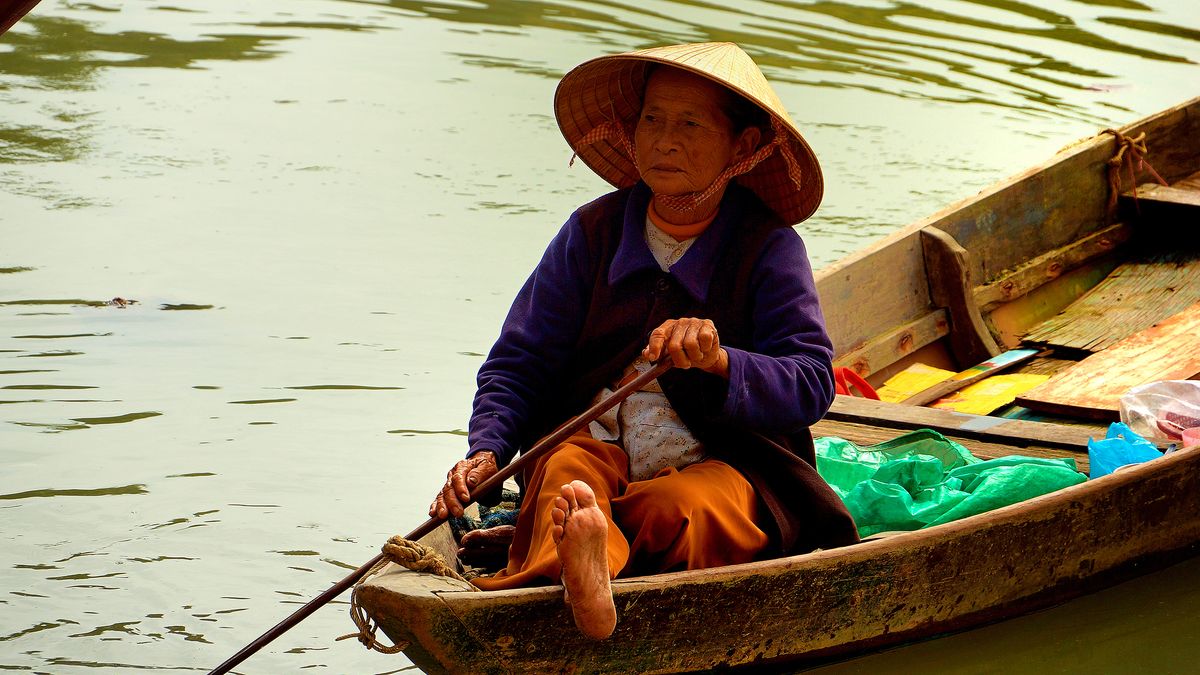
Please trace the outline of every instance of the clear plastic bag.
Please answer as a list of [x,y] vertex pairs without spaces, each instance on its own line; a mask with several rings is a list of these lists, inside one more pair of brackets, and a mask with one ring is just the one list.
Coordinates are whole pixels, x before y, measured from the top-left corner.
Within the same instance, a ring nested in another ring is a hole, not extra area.
[[1156,444],[1178,443],[1182,441],[1184,431],[1191,428],[1200,428],[1200,380],[1174,380],[1155,382],[1133,388],[1120,398],[1120,420],[1137,434]]

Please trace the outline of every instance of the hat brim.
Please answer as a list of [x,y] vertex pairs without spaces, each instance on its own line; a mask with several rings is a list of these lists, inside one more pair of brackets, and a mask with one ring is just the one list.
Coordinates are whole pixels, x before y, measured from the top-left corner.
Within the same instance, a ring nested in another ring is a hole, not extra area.
[[[762,109],[786,132],[790,151],[800,169],[802,184],[797,186],[789,175],[787,163],[778,151],[735,180],[753,191],[788,224],[796,224],[808,218],[817,209],[823,194],[823,178],[816,156],[763,78],[757,91],[748,91],[722,71],[721,62],[706,62],[702,68],[680,62],[674,53],[671,58],[643,52],[598,57],[586,62],[567,73],[557,87],[554,102],[556,119],[565,139],[581,161],[614,187],[625,188],[641,179],[632,158],[622,144],[607,139],[583,146],[580,141],[591,131],[604,123],[616,122],[631,134],[640,113],[649,65],[659,64],[684,70],[708,79],[739,94]],[[687,46],[701,48],[709,45]]]

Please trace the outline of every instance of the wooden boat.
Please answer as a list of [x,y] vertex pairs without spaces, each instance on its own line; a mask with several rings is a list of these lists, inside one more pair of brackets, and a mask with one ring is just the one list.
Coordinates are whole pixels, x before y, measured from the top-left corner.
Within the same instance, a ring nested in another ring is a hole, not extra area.
[[[974,626],[1041,608],[1171,563],[1200,551],[1200,446],[1024,502],[940,526],[867,540],[854,546],[750,564],[618,580],[612,584],[620,622],[610,640],[591,641],[577,633],[558,586],[482,593],[462,582],[391,567],[358,587],[357,600],[415,664],[428,672],[477,673],[528,672],[678,672],[821,661]],[[839,364],[852,367],[876,383],[917,361],[961,369],[994,355],[1078,298],[1146,242],[1179,246],[1169,222],[1200,224],[1196,175],[1200,168],[1200,98],[1121,130],[1128,139],[1143,133],[1155,168],[1175,188],[1141,192],[1138,211],[1113,219],[1107,165],[1118,143],[1114,135],[1102,134],[1069,148],[1044,165],[1012,178],[820,272],[818,282]],[[813,432],[872,444],[914,427],[936,428],[984,458],[1015,454],[1076,458],[1086,471],[1086,440],[1104,426],[1008,419],[839,396],[832,412]]]

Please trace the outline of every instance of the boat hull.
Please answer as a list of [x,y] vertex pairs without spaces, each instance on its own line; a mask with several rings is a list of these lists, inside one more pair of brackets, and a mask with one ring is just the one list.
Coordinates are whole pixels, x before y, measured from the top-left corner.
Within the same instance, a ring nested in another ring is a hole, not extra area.
[[406,653],[423,671],[457,673],[562,672],[660,673],[822,660],[958,630],[1044,607],[1194,555],[1200,538],[1200,449],[1190,449],[1046,496],[953,523],[837,549],[759,563],[617,581],[613,587],[620,621],[611,639],[590,641],[577,632],[557,587],[483,593],[466,590],[465,584],[393,567],[359,587],[358,598],[392,639],[409,643]]
[[[425,671],[459,673],[546,672],[664,673],[820,661],[972,627],[1057,603],[1180,560],[1200,550],[1200,448],[1192,448],[1048,495],[941,526],[779,560],[615,581],[613,588],[619,622],[609,640],[589,641],[576,630],[559,587],[476,593],[467,584],[393,568],[359,586],[358,599],[390,637],[406,644],[406,654]],[[1162,225],[1144,216],[1119,223],[1120,211],[1110,208],[1107,162],[1117,148],[1113,135],[1102,134],[1067,148],[1055,158],[911,226],[821,271],[816,278],[839,365],[849,366],[876,384],[916,361],[960,371],[1017,344],[1032,327],[1060,311],[1112,271],[1124,246],[1163,240]],[[1103,429],[1007,420],[875,402],[865,406],[840,401],[820,427],[857,442],[894,436],[901,429],[933,427],[988,457],[1013,455],[1083,458],[1085,434],[1103,436]],[[1145,133],[1151,161],[1168,182],[1200,180],[1200,97],[1122,129],[1129,138]],[[1118,194],[1147,178],[1144,166]]]

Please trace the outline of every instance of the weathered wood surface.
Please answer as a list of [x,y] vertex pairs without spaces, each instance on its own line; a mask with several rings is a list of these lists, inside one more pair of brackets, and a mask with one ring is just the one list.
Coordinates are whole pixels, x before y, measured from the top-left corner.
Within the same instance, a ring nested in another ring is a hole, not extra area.
[[1192,190],[1200,190],[1200,171],[1197,172],[1186,177],[1172,184],[1174,187]]
[[1127,262],[1121,265],[1107,278],[1062,312],[1031,331],[1025,338],[1026,342],[1097,352],[1108,348],[1131,335],[1184,310],[1200,300],[1200,253],[1180,251],[1151,258]]
[[[919,241],[915,234],[906,230],[886,237],[860,253],[829,265],[816,273],[818,291],[825,316],[827,329],[835,347],[835,357],[839,359],[850,352],[860,352],[858,358],[846,365],[859,371],[864,376],[882,369],[891,362],[944,336],[947,332],[927,329],[931,325],[926,318],[935,308],[931,306]],[[878,338],[900,331],[897,341],[879,349]],[[905,326],[921,326],[921,330],[906,331]],[[906,333],[908,338],[902,346],[898,342]]]
[[586,640],[575,628],[558,586],[495,592],[465,592],[457,582],[393,568],[361,585],[357,597],[391,638],[410,642],[406,654],[426,672],[477,673],[535,672],[658,673],[719,669],[739,665],[778,665],[846,655],[965,628],[1038,609],[1160,567],[1198,552],[1200,529],[1200,449],[1191,449],[1022,503],[952,523],[841,548],[751,564],[617,580],[613,585],[619,620],[613,637],[602,641]]
[[1095,419],[1114,420],[1119,417],[1119,398],[1129,390],[1138,385],[1160,380],[1189,379],[1200,373],[1200,302],[1152,327],[1131,336],[1102,352],[1091,355],[1047,382],[1017,398],[1018,405],[1051,413],[1082,416]]
[[975,288],[974,298],[981,311],[986,312],[1000,304],[1022,297],[1062,275],[1102,256],[1110,254],[1133,236],[1133,230],[1128,224],[1118,223],[1056,249],[1047,252],[1023,264],[1003,276]]
[[[1046,163],[1014,177],[897,232],[865,250],[818,271],[817,284],[838,358],[879,336],[926,315],[933,309],[927,287],[919,231],[932,226],[949,234],[970,253],[971,277],[984,286],[1039,257],[1109,226],[1107,164],[1117,144],[1111,135],[1103,134],[1070,147]],[[1121,130],[1128,136],[1146,132],[1151,162],[1168,181],[1176,181],[1196,172],[1200,155],[1200,99],[1194,99]],[[891,364],[871,362],[872,373]],[[1149,174],[1140,171],[1137,182],[1146,182]],[[913,351],[926,345],[914,343]]]
[[1171,204],[1185,207],[1186,211],[1195,214],[1200,208],[1200,190],[1183,188],[1175,186],[1166,186],[1152,183],[1139,186],[1136,194],[1130,191],[1121,196],[1130,202],[1139,201],[1145,201],[1154,203]]
[[1001,350],[986,326],[974,298],[974,284],[971,278],[969,255],[950,235],[936,228],[926,228],[921,231],[921,242],[931,299],[935,305],[946,308],[950,315],[951,327],[949,338],[952,351],[961,365],[977,363],[999,354]]
[[[1163,236],[1194,243],[1198,238],[1195,228],[1200,225],[1200,189],[1175,186],[1166,186],[1152,183],[1139,186],[1136,191],[1128,191],[1120,197],[1120,212],[1122,217],[1138,224],[1149,223]],[[1191,231],[1179,232],[1170,232],[1176,228],[1187,228]]]
[[854,348],[839,355],[834,362],[835,366],[848,367],[863,376],[880,371],[887,366],[912,353],[921,346],[927,345],[949,333],[949,318],[945,309],[938,309],[909,322],[889,330]]
[[1041,356],[1024,363],[1017,370],[1018,372],[1032,374],[1036,374],[1055,375],[1075,365],[1079,361],[1049,356]]
[[848,422],[901,430],[929,428],[949,436],[1009,445],[1019,448],[1034,446],[1080,451],[1086,451],[1088,437],[1103,438],[1106,427],[1095,425],[1062,425],[977,415],[933,408],[916,407],[849,396],[837,395],[825,421]]
[[1001,343],[1010,349],[1019,346],[1028,332],[1060,313],[1103,280],[1114,270],[1121,261],[1117,260],[1118,253],[1110,256],[1103,256],[1032,289],[1024,295],[997,306],[987,314],[986,320]]

